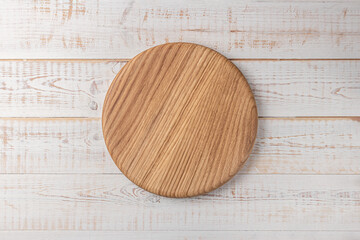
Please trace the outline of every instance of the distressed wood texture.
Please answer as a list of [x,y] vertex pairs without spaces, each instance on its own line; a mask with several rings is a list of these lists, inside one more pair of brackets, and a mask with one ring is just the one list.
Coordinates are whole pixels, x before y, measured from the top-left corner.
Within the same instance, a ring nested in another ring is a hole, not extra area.
[[125,0],[121,1],[111,0],[89,1],[81,0],[77,1],[67,0],[63,1],[41,0],[34,1],[18,0],[4,0],[0,8],[1,23],[0,32],[1,39],[0,50],[2,59],[45,58],[129,58],[150,47],[167,42],[194,42],[216,49],[229,58],[289,58],[293,59],[306,58],[360,58],[360,6],[357,0],[347,1],[279,1],[275,0],[263,1],[225,1],[220,4],[218,0],[196,1],[191,0],[175,1],[145,1]]
[[[79,61],[67,61],[0,61],[0,117],[100,117],[105,94],[115,76],[126,62],[122,61],[101,61],[97,60]],[[360,61],[346,60],[339,61],[233,61],[242,72],[248,81],[256,98],[259,115],[267,117],[272,116],[360,116]]]
[[[249,159],[241,171],[242,173],[261,174],[360,174],[360,161],[359,157],[360,145],[360,118],[352,119],[259,119],[258,135],[253,151]],[[0,119],[0,173],[118,173],[119,171],[108,154],[102,136],[100,119]],[[304,181],[308,178],[304,177]]]
[[83,174],[74,175],[34,174],[9,174],[0,176],[0,205],[1,213],[0,230],[126,230],[131,231],[154,230],[162,231],[183,230],[331,230],[339,230],[358,231],[360,227],[360,175],[350,175],[346,176],[334,175],[323,176],[311,175],[305,177],[297,175],[238,175],[222,187],[208,194],[198,197],[184,199],[174,199],[166,198],[146,192],[132,183],[124,176],[119,174],[111,175],[96,174],[91,175]]
[[14,231],[7,231],[3,232],[0,232],[0,236],[4,237],[4,239],[15,239],[58,240],[113,240],[118,239],[135,240],[139,239],[146,240],[166,240],[164,239],[179,240],[192,239],[199,240],[240,239],[263,240],[267,239],[286,240],[292,239],[293,240],[356,240],[360,238],[360,231],[353,231],[349,232],[345,231]]
[[[299,1],[283,0],[245,1],[191,0],[174,1],[112,0],[2,0],[0,6],[0,67],[0,239],[215,239],[360,239],[360,2],[356,0]],[[100,119],[104,97],[113,78],[129,59],[146,49],[159,44],[178,41],[202,44],[218,51],[234,61],[248,81],[254,93],[260,115],[257,139],[252,155],[242,170],[226,185],[206,195],[189,199],[169,199],[151,194],[135,186],[121,174],[107,152],[103,139]],[[296,118],[292,117],[322,117],[318,118]]]

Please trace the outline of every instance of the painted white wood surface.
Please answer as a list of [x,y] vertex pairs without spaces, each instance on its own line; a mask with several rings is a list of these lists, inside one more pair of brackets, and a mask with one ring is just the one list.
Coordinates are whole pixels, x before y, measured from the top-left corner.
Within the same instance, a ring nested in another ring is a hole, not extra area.
[[[0,6],[0,239],[267,239],[360,239],[360,4],[358,0],[295,1],[285,0],[246,1],[188,0],[179,1],[107,0],[2,0]],[[233,60],[248,80],[255,94],[260,116],[257,141],[249,161],[236,177],[221,188],[204,196],[188,199],[167,199],[145,192],[130,182],[119,172],[107,153],[102,137],[100,122],[103,98],[111,81],[127,60],[143,50],[158,44],[176,41],[194,42],[211,47]]]
[[159,0],[155,1],[133,0],[103,0],[99,1],[71,0],[56,1],[52,0],[3,0],[0,7],[1,25],[0,30],[1,42],[0,47],[1,59],[44,58],[130,58],[149,47],[167,42],[185,41],[198,43],[214,48],[230,58],[289,58],[293,59],[314,58],[360,58],[360,3],[356,0],[338,1],[294,1],[288,0],[246,1],[189,0],[175,1]]
[[84,174],[9,174],[0,176],[0,207],[4,215],[0,222],[0,230],[123,230],[132,231],[152,230],[163,231],[182,230],[186,231],[195,230],[213,231],[218,230],[341,230],[358,231],[360,227],[360,175],[329,175],[325,177],[317,175],[309,175],[305,177],[300,175],[238,175],[220,188],[208,194],[199,197],[180,199],[174,199],[166,198],[146,192],[129,181],[125,176],[118,174],[94,174],[90,175]]
[[[260,119],[257,138],[253,151],[246,165],[242,168],[241,173],[264,174],[360,174],[360,118],[348,119],[309,119]],[[0,173],[118,173],[119,171],[109,156],[102,136],[101,123],[100,119],[0,119]]]
[[[106,92],[111,82],[126,61],[64,61],[0,61],[0,117],[101,117],[102,105]],[[246,77],[254,93],[258,107],[259,116],[272,117],[287,116],[360,116],[360,61],[349,60],[331,61],[246,61],[233,61]]]
[[239,240],[262,240],[266,239],[287,240],[291,239],[296,240],[356,240],[360,238],[360,231],[289,231],[135,231],[137,232],[131,231],[18,231],[16,232],[10,231],[0,233],[6,239],[15,239],[58,240],[109,240],[118,239],[135,240],[139,239],[146,240],[157,240],[162,239],[181,240],[185,239],[204,240],[236,239]]

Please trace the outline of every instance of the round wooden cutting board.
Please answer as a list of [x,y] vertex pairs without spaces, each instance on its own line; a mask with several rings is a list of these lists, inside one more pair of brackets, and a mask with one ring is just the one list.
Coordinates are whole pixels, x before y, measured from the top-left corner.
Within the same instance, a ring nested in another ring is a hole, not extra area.
[[102,124],[105,141],[111,157],[122,172],[133,182],[142,188],[153,193],[169,197],[189,197],[205,193],[217,188],[233,177],[248,158],[255,141],[257,129],[257,112],[255,100],[247,81],[237,67],[222,55],[208,48],[199,45],[187,43],[171,43],[154,47],[139,54],[125,65],[114,79],[107,93],[103,107]]

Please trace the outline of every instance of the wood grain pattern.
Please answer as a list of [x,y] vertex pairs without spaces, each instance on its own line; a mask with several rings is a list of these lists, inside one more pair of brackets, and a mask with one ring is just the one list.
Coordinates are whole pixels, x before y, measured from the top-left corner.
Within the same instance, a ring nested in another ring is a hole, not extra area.
[[[0,61],[0,117],[100,117],[105,94],[115,76],[127,61],[106,61],[96,60],[78,61],[63,60],[59,61]],[[250,85],[256,99],[259,115],[264,117],[311,116],[360,116],[360,61],[243,61],[232,61],[243,73]]]
[[50,239],[55,240],[61,240],[65,239],[70,240],[116,240],[120,239],[135,240],[141,239],[164,240],[172,239],[173,240],[179,240],[192,239],[201,240],[205,239],[210,240],[217,240],[225,238],[230,239],[245,239],[260,240],[269,239],[286,240],[290,239],[297,240],[302,240],[306,239],[311,240],[341,240],[339,239],[354,240],[360,238],[360,231],[354,231],[349,232],[345,231],[14,231],[6,231],[4,232],[0,232],[0,236],[2,236],[6,239],[29,239],[46,240]]
[[89,1],[81,0],[77,1],[67,0],[62,1],[40,0],[30,2],[25,0],[4,0],[0,8],[1,24],[0,31],[1,39],[0,50],[2,59],[45,58],[131,58],[140,52],[150,47],[167,42],[192,42],[205,45],[217,50],[229,58],[360,58],[360,30],[359,17],[360,7],[357,0],[337,1],[293,1],[289,0],[279,1],[275,0],[263,1],[226,1],[219,5],[217,0],[199,1],[186,0],[173,2],[165,0],[155,1],[129,0],[115,1],[109,0]]
[[[254,174],[360,174],[359,154],[360,148],[360,123],[359,118],[349,119],[296,119],[259,119],[258,135],[253,151],[249,159],[240,172]],[[119,171],[111,159],[106,149],[101,132],[101,119],[25,119],[0,119],[0,173],[7,173],[87,173],[118,173]]]
[[105,143],[113,160],[122,172],[137,185],[151,192],[168,197],[189,197],[199,195],[214,190],[225,183],[236,174],[249,156],[255,142],[258,122],[258,118],[255,100],[247,81],[237,67],[220,54],[204,46],[186,43],[171,43],[157,46],[141,53],[127,63],[114,79],[105,97],[102,119],[102,126]]
[[[0,7],[0,68],[0,117],[9,117],[0,119],[0,239],[224,239],[359,239],[360,112],[360,5],[358,0],[309,0],[223,1],[220,5],[218,0],[199,1],[87,0],[2,0]],[[208,195],[190,199],[168,199],[153,195],[136,187],[121,174],[111,160],[102,139],[100,119],[104,97],[111,81],[127,60],[144,50],[158,44],[179,41],[195,42],[214,48],[229,58],[242,61],[234,61],[249,82],[258,105],[259,117],[287,117],[260,119],[257,141],[248,162],[230,183]],[[295,116],[321,117],[300,119]],[[10,117],[34,117],[14,120]],[[57,119],[40,119],[52,117]]]
[[208,194],[199,197],[178,199],[171,199],[149,193],[133,184],[123,175],[94,175],[81,174],[77,175],[45,174],[8,174],[0,176],[0,230],[83,230],[167,231],[184,231],[201,230],[205,231],[228,230],[307,230],[358,231],[360,224],[360,175],[338,176],[334,175],[322,176],[311,175],[305,176],[283,175],[238,175],[222,187]]

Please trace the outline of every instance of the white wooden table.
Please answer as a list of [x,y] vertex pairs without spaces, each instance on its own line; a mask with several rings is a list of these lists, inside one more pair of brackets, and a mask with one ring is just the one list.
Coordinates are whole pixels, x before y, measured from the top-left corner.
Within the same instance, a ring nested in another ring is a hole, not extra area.
[[[297,1],[285,0],[246,1],[188,0],[177,1],[103,0],[2,0],[0,7],[0,239],[236,239],[360,239],[360,0]],[[256,97],[260,117],[257,141],[247,165],[228,184],[206,195],[188,199],[168,199],[151,194],[135,186],[120,173],[111,159],[104,144],[101,128],[101,113],[104,96],[114,76],[128,60],[145,49],[163,43],[178,41],[193,42],[213,48],[233,60],[248,80]]]

